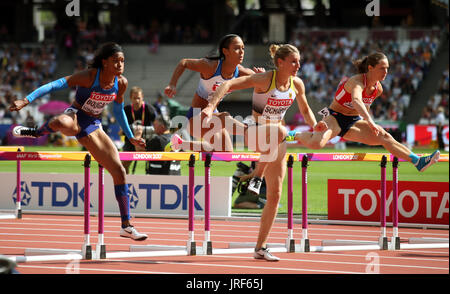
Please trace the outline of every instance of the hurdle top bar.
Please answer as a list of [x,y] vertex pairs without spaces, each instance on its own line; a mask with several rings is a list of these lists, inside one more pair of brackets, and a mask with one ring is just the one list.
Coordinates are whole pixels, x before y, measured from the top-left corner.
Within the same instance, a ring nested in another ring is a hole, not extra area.
[[0,151],[18,151],[20,148],[20,151],[25,151],[25,147],[23,146],[0,146]]
[[[290,155],[293,155],[295,161],[302,161],[304,155],[308,156],[307,157],[308,161],[369,161],[380,162],[384,156],[386,156],[386,160],[390,162],[394,161],[394,157],[392,154],[384,153],[286,153],[286,160],[288,160]],[[260,153],[244,152],[204,152],[201,154],[202,160],[205,160],[207,154],[211,154],[211,161],[258,161],[260,157]],[[442,154],[438,162],[448,162],[449,159],[448,154]],[[401,159],[397,159],[400,161],[405,161]]]
[[127,161],[167,161],[171,160],[182,161],[191,161],[191,155],[194,155],[195,160],[200,160],[200,154],[196,152],[119,152],[120,159]]
[[[49,161],[84,161],[86,156],[90,152],[26,152],[22,152],[0,151],[0,161],[12,160],[31,161],[38,161],[42,160]],[[184,161],[189,161],[192,154],[195,156],[195,160],[198,160],[200,157],[199,153],[193,152],[119,152],[120,159],[130,161],[167,161],[171,160]],[[95,161],[95,158],[91,159]]]
[[[260,153],[250,152],[202,152],[201,157],[203,161],[206,160],[207,153],[211,155],[211,161],[259,161],[260,157]],[[287,153],[286,156],[286,161],[288,160],[290,155],[293,155],[294,161],[298,161],[298,157],[296,153]]]
[[[394,155],[385,153],[298,153],[298,159],[300,162],[305,154],[309,161],[374,161],[378,162],[382,160],[383,156],[386,156],[386,160],[390,162],[394,162]],[[439,162],[448,162],[449,158],[448,154],[441,154]],[[401,159],[400,159],[398,157],[398,161],[406,161]],[[420,154],[417,155],[421,156]]]
[[[195,160],[205,160],[207,154],[211,154],[211,161],[258,161],[260,158],[260,153],[248,152],[204,152],[200,153],[196,152],[119,152],[120,160],[131,161],[167,161],[171,160],[182,161],[189,161],[194,154]],[[89,152],[79,152],[61,151],[57,152],[49,151],[26,152],[8,151],[0,151],[0,161],[13,160],[40,161],[38,160],[55,161],[83,161]],[[286,153],[286,161],[288,161],[290,155],[293,155],[295,161],[302,161],[303,156],[306,155],[309,161],[381,161],[383,155],[387,157],[387,161],[393,162],[394,158],[393,154],[381,153]],[[449,154],[441,154],[439,162],[449,162]],[[405,161],[400,159],[398,161]],[[15,145],[13,148],[17,148]]]

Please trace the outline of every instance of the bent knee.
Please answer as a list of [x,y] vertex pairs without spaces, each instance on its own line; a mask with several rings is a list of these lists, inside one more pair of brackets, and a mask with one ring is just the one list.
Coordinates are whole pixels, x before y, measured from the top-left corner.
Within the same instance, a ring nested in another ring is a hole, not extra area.
[[56,131],[63,131],[65,135],[71,136],[75,136],[78,132],[79,130],[78,126],[74,120],[70,117],[66,115],[62,115],[52,119],[49,124],[52,129]]

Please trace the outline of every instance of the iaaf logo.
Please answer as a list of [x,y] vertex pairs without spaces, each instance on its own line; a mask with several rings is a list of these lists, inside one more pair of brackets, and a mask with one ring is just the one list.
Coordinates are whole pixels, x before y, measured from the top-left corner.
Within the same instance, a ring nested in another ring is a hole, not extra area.
[[28,159],[32,160],[36,159],[55,159],[62,158],[62,155],[60,154],[44,154],[36,152],[37,153],[18,153],[17,155],[17,159]]

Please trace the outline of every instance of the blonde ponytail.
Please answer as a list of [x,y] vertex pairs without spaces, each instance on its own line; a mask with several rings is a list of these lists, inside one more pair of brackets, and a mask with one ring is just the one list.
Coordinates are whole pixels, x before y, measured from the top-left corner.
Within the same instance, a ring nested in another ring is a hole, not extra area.
[[297,47],[294,46],[290,44],[281,44],[283,45],[271,44],[269,48],[269,52],[273,62],[276,67],[278,67],[278,61],[277,63],[278,58],[284,59],[286,57],[290,54],[293,53],[297,53],[299,56],[300,54],[297,48]]

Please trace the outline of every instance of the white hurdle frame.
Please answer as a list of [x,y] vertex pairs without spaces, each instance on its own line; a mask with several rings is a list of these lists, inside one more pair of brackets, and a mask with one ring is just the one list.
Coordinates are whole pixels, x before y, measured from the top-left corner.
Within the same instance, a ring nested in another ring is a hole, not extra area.
[[14,257],[10,257],[10,259],[16,262],[42,261],[63,259],[64,260],[84,259],[88,260],[93,258],[92,249],[90,242],[89,221],[90,187],[89,183],[90,175],[90,171],[91,155],[87,152],[22,152],[0,151],[0,160],[17,160],[17,179],[16,188],[18,197],[16,198],[16,209],[18,209],[17,218],[22,218],[22,213],[21,208],[17,204],[21,202],[20,194],[21,188],[21,167],[20,162],[25,160],[28,161],[44,160],[49,161],[84,161],[84,181],[85,185],[84,218],[84,241],[81,250],[71,250],[40,248],[27,248],[23,257],[18,256]]

